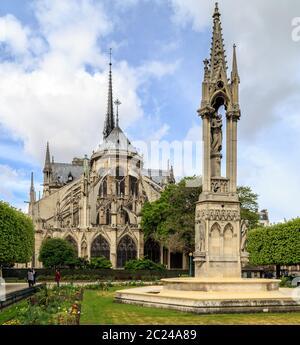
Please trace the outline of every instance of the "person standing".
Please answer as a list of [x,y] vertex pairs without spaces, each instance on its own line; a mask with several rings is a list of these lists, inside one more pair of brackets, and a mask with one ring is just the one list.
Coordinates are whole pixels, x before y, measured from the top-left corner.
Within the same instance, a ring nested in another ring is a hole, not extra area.
[[27,279],[29,287],[32,287],[33,285],[34,278],[33,271],[32,269],[29,269],[27,273]]
[[35,269],[33,269],[33,285],[37,284],[36,283],[37,273],[35,270]]
[[56,268],[55,276],[55,280],[57,284],[57,287],[61,286],[60,285],[61,275],[59,270],[57,269]]

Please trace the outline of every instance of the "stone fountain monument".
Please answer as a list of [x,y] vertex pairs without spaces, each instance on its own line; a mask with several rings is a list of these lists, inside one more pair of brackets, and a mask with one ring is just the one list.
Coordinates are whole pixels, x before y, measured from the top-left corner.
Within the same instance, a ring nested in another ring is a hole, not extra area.
[[[202,99],[200,108],[198,112],[202,120],[203,158],[202,189],[196,208],[195,223],[195,250],[194,254],[195,270],[195,277],[162,279],[163,286],[137,288],[133,289],[118,291],[116,295],[116,302],[129,303],[203,313],[226,312],[289,311],[300,310],[300,304],[287,293],[279,291],[279,280],[271,279],[241,279],[241,271],[242,263],[248,260],[245,248],[247,229],[247,224],[240,219],[240,204],[237,192],[237,125],[241,115],[239,103],[239,87],[240,81],[237,64],[236,45],[233,46],[232,68],[230,78],[228,78],[225,50],[223,40],[219,8],[217,3],[213,15],[213,32],[210,59],[204,60],[204,79],[202,85]],[[226,176],[221,176],[222,154],[224,145],[226,149]],[[226,140],[223,139],[223,133],[226,133]]]

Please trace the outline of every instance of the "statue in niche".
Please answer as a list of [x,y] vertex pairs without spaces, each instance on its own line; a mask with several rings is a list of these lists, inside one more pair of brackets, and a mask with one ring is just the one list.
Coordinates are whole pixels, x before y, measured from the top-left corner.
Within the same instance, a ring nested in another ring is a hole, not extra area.
[[244,252],[246,251],[246,244],[247,236],[249,225],[249,221],[243,219],[241,222],[241,251]]
[[205,251],[205,229],[204,225],[202,221],[197,221],[196,226],[196,231],[195,242],[196,251],[202,252]]
[[216,113],[212,118],[211,123],[211,152],[214,154],[220,153],[222,149],[222,116]]

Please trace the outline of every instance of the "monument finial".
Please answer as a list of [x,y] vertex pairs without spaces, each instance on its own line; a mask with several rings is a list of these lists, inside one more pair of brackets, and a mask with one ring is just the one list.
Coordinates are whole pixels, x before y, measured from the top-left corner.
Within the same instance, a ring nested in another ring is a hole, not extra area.
[[216,1],[215,6],[213,17],[215,18],[216,17],[220,17],[221,15],[219,11],[218,2],[217,3]]
[[231,80],[233,81],[237,80],[239,84],[240,81],[238,71],[237,61],[236,52],[236,44],[234,44],[233,47],[233,56],[232,65]]
[[213,24],[213,31],[211,49],[210,59],[211,73],[211,80],[217,77],[221,67],[222,68],[226,74],[227,66],[226,57],[225,53],[224,42],[222,34],[221,20],[220,19],[221,15],[218,6],[218,2],[216,4],[213,16],[214,19]]

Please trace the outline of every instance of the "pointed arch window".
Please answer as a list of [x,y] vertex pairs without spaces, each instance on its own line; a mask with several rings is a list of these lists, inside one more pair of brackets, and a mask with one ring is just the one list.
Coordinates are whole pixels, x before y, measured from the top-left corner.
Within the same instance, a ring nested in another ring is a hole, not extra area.
[[78,247],[77,242],[74,238],[73,236],[69,235],[65,238],[70,244],[71,244],[74,249],[75,253],[75,254],[78,258]]
[[105,177],[101,183],[99,189],[99,196],[102,197],[106,197],[107,195],[107,178]]
[[110,259],[110,247],[108,242],[102,235],[98,235],[93,241],[91,247],[91,257],[98,257],[103,256],[108,259]]
[[117,248],[117,267],[121,268],[124,267],[127,261],[138,258],[137,257],[137,249],[136,245],[134,241],[130,236],[126,235],[125,235],[120,241]]
[[160,245],[158,242],[153,240],[154,239],[149,238],[145,243],[144,248],[144,254],[145,258],[149,259],[156,263],[160,263],[161,258],[161,254]]
[[133,196],[137,196],[138,194],[138,181],[136,177],[130,176],[129,179],[129,184],[130,194]]

